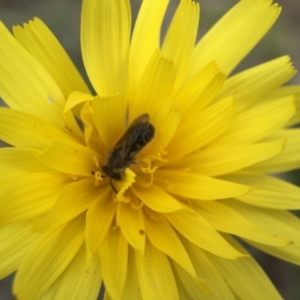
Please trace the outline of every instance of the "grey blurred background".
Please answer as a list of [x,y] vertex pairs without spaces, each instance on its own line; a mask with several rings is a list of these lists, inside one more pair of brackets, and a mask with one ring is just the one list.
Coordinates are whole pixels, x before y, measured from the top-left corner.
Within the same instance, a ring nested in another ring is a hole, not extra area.
[[[42,19],[55,34],[67,51],[85,78],[86,78],[81,57],[79,36],[81,0],[0,0],[0,20],[9,28],[16,24],[21,24],[36,16]],[[278,0],[279,5],[283,7],[281,15],[279,19],[271,30],[259,44],[241,64],[236,71],[239,71],[285,54],[289,54],[291,57],[296,69],[300,70],[300,0]],[[300,267],[284,262],[259,252],[254,249],[249,248],[276,286],[285,300],[300,300]],[[199,34],[199,38],[231,7],[239,0],[197,0],[201,5],[201,16]],[[0,300],[12,300],[11,289],[12,276],[0,282]],[[179,0],[171,0],[164,25],[165,29],[170,20]],[[300,175],[299,171],[289,172],[287,176],[290,181],[296,184],[300,185]],[[141,4],[142,0],[131,0],[132,5],[133,21],[135,20],[139,8]],[[298,72],[291,82],[292,84],[300,84],[300,74]]]

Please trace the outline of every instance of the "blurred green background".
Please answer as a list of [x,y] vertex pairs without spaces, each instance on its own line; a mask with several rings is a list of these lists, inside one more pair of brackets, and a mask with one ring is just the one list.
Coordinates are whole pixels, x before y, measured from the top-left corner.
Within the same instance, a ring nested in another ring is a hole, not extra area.
[[[0,0],[0,18],[5,25],[9,28],[16,24],[21,24],[36,16],[42,19],[55,34],[86,78],[81,57],[79,36],[81,0]],[[300,0],[278,0],[277,2],[283,9],[279,19],[268,34],[239,66],[236,71],[239,71],[285,54],[289,54],[291,57],[296,69],[300,69]],[[259,252],[254,249],[250,250],[262,266],[276,286],[285,300],[300,300],[300,267],[295,266],[281,261]],[[231,7],[239,0],[199,0],[201,7],[201,16],[199,34],[199,38]],[[0,300],[9,300],[13,299],[10,293],[12,276],[0,282]],[[166,15],[166,19],[164,23],[163,32],[167,26],[177,5],[180,0],[170,0],[169,8]],[[132,7],[133,21],[135,19],[142,0],[131,0]],[[287,175],[290,181],[300,185],[300,173],[295,171]],[[300,84],[300,74],[298,72],[291,82],[292,84]]]

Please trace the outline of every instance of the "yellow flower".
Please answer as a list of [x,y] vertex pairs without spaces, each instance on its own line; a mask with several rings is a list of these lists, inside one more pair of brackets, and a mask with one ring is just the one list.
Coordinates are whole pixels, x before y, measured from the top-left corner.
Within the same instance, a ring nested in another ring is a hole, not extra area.
[[241,0],[195,45],[200,7],[189,0],[181,0],[161,46],[160,31],[168,0],[144,0],[131,37],[131,20],[129,0],[83,0],[81,39],[83,60],[95,93],[90,92],[66,53],[47,27],[37,19],[14,29],[14,36],[1,24],[0,29],[0,95],[10,108],[0,108],[0,138],[13,147],[0,148],[0,194],[1,198],[0,221],[0,277],[16,272],[13,290],[18,299],[96,299],[103,283],[107,299],[282,299],[273,285],[255,261],[233,236],[237,236],[261,250],[293,263],[300,264],[300,220],[288,211],[300,208],[300,188],[268,174],[300,168],[300,129],[290,128],[300,120],[299,112],[295,113],[295,104],[300,107],[300,86],[283,86],[295,73],[288,56],[284,56],[229,77],[230,73],[272,26],[281,10],[269,0]]

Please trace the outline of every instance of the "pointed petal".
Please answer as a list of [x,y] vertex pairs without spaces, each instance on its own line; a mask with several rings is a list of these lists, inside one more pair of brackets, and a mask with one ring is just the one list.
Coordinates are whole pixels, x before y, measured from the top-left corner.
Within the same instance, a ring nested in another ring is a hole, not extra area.
[[78,91],[71,92],[68,96],[64,109],[64,113],[65,113],[79,105],[86,102],[94,100],[95,97],[90,94]]
[[299,124],[300,120],[300,86],[293,86],[292,85],[288,86],[282,87],[270,95],[268,96],[272,99],[273,98],[279,98],[284,97],[284,96],[293,94],[295,98],[296,112],[294,116],[287,122],[286,127],[294,126],[295,125]]
[[278,99],[283,98],[290,95],[294,95],[295,99],[296,108],[296,112],[293,116],[285,125],[285,127],[289,127],[298,124],[300,121],[300,86],[298,85],[290,85],[286,86],[282,86],[275,90],[274,90],[260,100],[263,103],[267,103],[272,102],[276,99]]
[[174,95],[173,99],[174,103],[179,106],[183,113],[183,116],[186,121],[190,121],[190,114],[196,114],[201,112],[204,108],[208,106],[211,102],[219,93],[225,81],[226,77],[220,70],[216,63],[213,61],[206,66],[192,78],[185,83],[178,92]]
[[46,292],[41,300],[61,299],[76,300],[76,299],[85,300],[97,300],[100,290],[102,279],[100,268],[99,256],[97,255],[90,256],[90,255],[86,253],[85,246],[83,244],[69,265],[62,274]]
[[153,153],[157,153],[161,151],[164,151],[166,147],[175,134],[180,123],[181,118],[181,114],[178,109],[170,99],[165,99],[167,100],[160,104],[160,108],[150,119],[150,123],[154,126],[155,130],[155,135],[152,141],[146,147],[143,151],[143,155],[153,155]]
[[217,299],[212,297],[210,288],[206,287],[206,291],[205,291],[199,287],[199,285],[181,266],[176,263],[177,262],[172,261],[172,264],[174,272],[175,277],[177,280],[177,286],[181,297],[178,299],[208,300]]
[[224,240],[218,232],[203,218],[199,215],[193,215],[189,213],[176,212],[178,213],[167,214],[165,215],[167,219],[177,231],[181,233],[184,237],[199,247],[208,251],[218,256],[233,260],[238,258],[243,255],[240,253]]
[[16,38],[45,69],[52,77],[66,98],[75,90],[79,90],[83,92],[89,92],[89,90],[83,79],[73,63],[67,53],[57,39],[46,25],[38,18],[34,18],[33,21],[24,24],[24,27],[16,26],[13,28],[13,32]]
[[84,131],[84,135],[85,145],[89,148],[103,156],[107,155],[107,151],[106,148],[101,139],[95,125],[93,115],[94,113],[92,108],[89,103],[85,103],[82,108],[80,114],[80,119],[81,119],[85,129]]
[[274,157],[269,159],[270,160],[263,161],[247,168],[247,170],[254,172],[265,173],[280,173],[300,168],[300,129],[296,128],[290,129],[283,129],[279,130],[272,135],[272,137],[277,138],[283,138],[287,139],[284,151],[283,151]]
[[126,130],[126,98],[117,95],[112,97],[100,98],[95,98],[92,103],[93,115],[93,119],[98,132],[100,137],[109,152],[113,148],[120,138],[122,137]]
[[32,232],[31,224],[29,222],[20,223],[14,224],[1,228],[0,233],[0,241],[5,241],[5,243],[1,243],[0,252],[1,261],[0,262],[0,277],[1,279],[16,271],[18,267],[24,258],[31,249],[35,244],[37,242],[38,238],[36,234]]
[[[196,45],[193,57],[193,64],[190,72],[194,74],[211,61],[215,60],[223,72],[230,73],[236,66],[252,49],[267,32],[279,16],[280,10],[276,4],[272,5],[272,0],[244,0],[235,5],[231,10],[220,19]],[[240,47],[231,47],[237,42]]]
[[105,286],[108,293],[112,299],[121,299],[123,294],[124,286],[126,278],[128,259],[128,244],[122,233],[119,229],[110,229],[107,234],[103,241],[99,250],[100,259],[101,265],[101,270]]
[[210,200],[223,199],[238,196],[249,192],[253,188],[248,186],[238,184],[228,181],[222,180],[215,178],[202,175],[194,174],[186,170],[181,171],[167,170],[160,170],[155,173],[155,178],[162,188],[169,192],[177,195],[194,199],[203,200]]
[[274,209],[289,210],[300,209],[300,188],[297,186],[280,179],[280,178],[268,176],[266,175],[241,171],[241,172],[230,174],[225,176],[224,179],[225,179],[242,184],[248,184],[252,186],[257,186],[250,193],[243,195],[235,197],[237,199],[247,204],[262,207]]
[[43,228],[46,230],[51,230],[64,224],[73,219],[88,209],[91,204],[95,201],[98,201],[106,187],[100,186],[95,186],[95,182],[94,178],[87,178],[89,179],[84,179],[73,182],[65,186],[59,195],[56,202],[52,208],[44,215],[42,217],[35,220],[36,224],[40,229]]
[[72,139],[67,133],[47,123],[43,120],[39,118],[29,114],[14,110],[6,108],[0,108],[0,138],[9,144],[16,147],[30,148],[43,150],[47,146],[51,143],[52,139],[58,137],[62,137],[68,139]]
[[5,27],[1,22],[0,24],[0,43],[1,47],[0,68],[0,76],[2,79],[0,90],[1,97],[11,108],[25,112],[40,117],[51,124],[64,129],[64,121],[61,115],[65,99],[62,93],[52,78],[42,67],[16,40]]
[[169,153],[169,159],[172,160],[193,152],[204,146],[215,139],[225,131],[234,121],[236,117],[236,112],[234,104],[231,98],[227,98],[211,106],[199,113],[194,111],[195,115],[190,115],[189,119],[180,126],[176,133],[167,150]]
[[135,300],[143,300],[141,293],[141,291],[138,280],[137,268],[135,258],[135,250],[132,249],[134,248],[129,247],[128,252],[128,266],[126,280],[122,300],[126,300],[130,299]]
[[130,80],[132,87],[131,89],[136,90],[137,85],[138,86],[145,69],[149,62],[154,52],[159,49],[160,41],[160,37],[161,27],[163,19],[169,0],[152,1],[152,0],[143,1],[135,24],[130,46],[129,62]]
[[99,192],[99,200],[91,204],[86,214],[86,240],[87,246],[89,250],[92,254],[96,252],[100,246],[103,240],[112,224],[113,219],[116,213],[116,204],[112,200],[111,192],[111,188],[105,185]]
[[140,82],[135,90],[131,89],[131,94],[129,98],[130,116],[129,116],[131,121],[136,117],[144,113],[148,113],[153,116],[161,107],[164,102],[170,97],[174,76],[174,63],[168,59],[166,59],[157,49],[153,54],[144,72]]
[[232,261],[207,253],[206,254],[210,260],[215,266],[226,281],[228,285],[235,295],[239,295],[240,299],[247,300],[259,299],[263,300],[266,299],[283,300],[270,280],[258,264],[244,248],[236,242],[233,238],[226,236],[226,240],[239,251],[245,254],[245,257]]
[[284,150],[286,140],[278,140],[270,142],[245,145],[226,145],[218,147],[208,147],[195,154],[178,161],[182,166],[189,167],[198,173],[210,176],[218,176],[240,170],[259,162],[264,161],[280,153]]
[[119,93],[124,95],[127,83],[128,71],[128,57],[131,22],[131,18],[130,5],[128,0],[113,0],[109,1],[109,6],[107,0],[84,0],[82,8],[81,27],[81,46],[84,64],[90,79],[98,95],[104,97],[113,95]]
[[144,300],[162,299],[167,300],[179,300],[178,295],[176,284],[173,273],[166,255],[161,252],[149,243],[147,242],[145,252],[145,257],[142,257],[137,251],[135,252],[138,277],[142,296]]
[[157,185],[151,185],[151,187],[149,188],[145,188],[133,187],[132,189],[134,194],[148,207],[157,212],[164,213],[173,212],[186,209],[177,199],[167,193]]
[[37,299],[49,288],[66,268],[73,259],[84,240],[84,221],[82,217],[79,217],[68,224],[65,228],[53,231],[44,235],[44,236],[26,257],[19,268],[15,278],[13,289],[15,295],[21,299]]
[[10,180],[14,180],[22,176],[34,173],[40,173],[50,171],[47,167],[40,163],[36,158],[39,153],[38,151],[30,149],[26,149],[10,147],[5,148],[0,148],[1,173],[0,174],[0,185]]
[[1,224],[8,224],[14,222],[18,222],[35,217],[51,208],[57,199],[58,195],[63,188],[70,180],[66,176],[56,172],[47,172],[43,173],[36,173],[24,176],[21,180],[16,181],[16,180],[11,181],[1,186],[0,190],[1,200],[1,208],[0,215]]
[[172,258],[176,262],[193,277],[197,277],[194,268],[188,255],[179,238],[174,230],[167,220],[163,218],[157,219],[151,219],[151,217],[145,218],[146,224],[146,235],[149,240],[158,250]]
[[118,206],[116,218],[117,224],[122,232],[125,238],[132,247],[143,254],[145,246],[145,232],[144,217],[143,213],[141,209],[137,209],[127,204],[120,202]]
[[219,139],[215,141],[215,145],[223,143],[233,144],[252,143],[256,142],[271,134],[281,127],[292,117],[295,112],[294,96],[287,96],[289,97],[282,98],[273,102],[255,106],[255,107],[239,114],[234,124]]
[[247,219],[247,217],[241,214],[230,207],[226,205],[226,201],[224,204],[220,202],[215,201],[211,202],[206,202],[205,204],[197,203],[196,211],[210,223],[214,228],[220,232],[224,232],[243,237],[247,239],[255,241],[264,244],[277,247],[288,246],[288,241],[276,236],[273,232],[270,232],[261,228]]
[[[292,64],[289,56],[283,56],[281,57],[248,69],[233,76],[226,80],[225,84],[217,99],[220,99],[233,95],[238,112],[239,111],[243,111],[253,104],[263,101],[261,98],[271,91],[273,91],[291,79],[295,73],[295,70]],[[281,98],[287,96],[294,93],[288,93],[290,94],[282,95]]]
[[39,161],[52,169],[68,174],[77,175],[88,176],[92,176],[91,172],[95,169],[97,164],[96,161],[100,162],[99,161],[99,155],[94,152],[88,148],[81,145],[81,144],[64,139],[55,139],[48,148],[37,157]]
[[198,29],[199,15],[199,4],[189,0],[180,1],[174,16],[168,29],[162,46],[162,53],[169,59],[175,62],[175,80],[173,88],[173,92],[177,90],[181,85],[187,74],[195,43]]
[[[258,208],[244,204],[240,202],[234,201],[230,201],[229,204],[236,210],[240,213],[245,215],[252,223],[256,224],[263,229],[273,233],[274,236],[277,236],[286,240],[290,243],[285,247],[274,247],[266,245],[255,243],[254,245],[260,249],[275,256],[287,261],[300,265],[300,221],[298,217],[289,212],[271,209],[266,209]],[[251,245],[254,242],[248,241]]]
[[183,240],[184,247],[186,248],[196,270],[198,276],[207,282],[208,288],[210,293],[209,295],[201,294],[201,300],[203,295],[208,299],[212,298],[213,299],[221,299],[232,300],[236,299],[227,284],[226,279],[221,276],[218,270],[217,266],[213,265],[206,255],[206,252],[199,248],[195,245],[185,240]]

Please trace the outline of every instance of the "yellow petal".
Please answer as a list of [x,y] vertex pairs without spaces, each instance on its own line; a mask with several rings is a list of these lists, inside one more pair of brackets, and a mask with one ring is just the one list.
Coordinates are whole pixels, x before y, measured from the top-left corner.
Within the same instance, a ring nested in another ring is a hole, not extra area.
[[104,238],[112,224],[113,219],[116,213],[116,203],[112,202],[111,189],[108,185],[106,187],[99,190],[99,200],[92,203],[89,208],[86,214],[86,240],[87,246],[89,250],[92,254],[96,252],[100,246]]
[[212,202],[207,202],[203,204],[197,203],[196,211],[203,217],[218,231],[232,234],[267,245],[280,247],[288,245],[288,241],[276,236],[274,236],[273,232],[269,232],[261,228],[247,219],[246,217],[233,209],[229,206],[220,202],[214,201]]
[[271,102],[277,99],[285,97],[289,95],[294,95],[295,98],[296,112],[293,116],[285,125],[285,127],[293,126],[298,124],[300,121],[300,86],[298,85],[290,85],[288,86],[284,86],[277,89],[273,91],[268,95],[264,97],[260,100],[262,103],[267,102],[267,103],[271,101]]
[[111,298],[107,291],[104,291],[104,295],[103,300],[113,300],[113,298]]
[[215,139],[220,135],[234,122],[236,115],[235,107],[231,98],[227,98],[211,106],[199,113],[194,111],[195,115],[191,115],[189,119],[180,126],[173,139],[167,149],[169,153],[169,159],[172,160],[193,152],[204,146]]
[[96,300],[100,291],[101,284],[102,280],[100,269],[100,264],[98,255],[90,256],[87,252],[86,254],[85,246],[83,244],[69,265],[62,274],[46,292],[43,296],[42,300],[64,299],[73,300]]
[[[257,208],[256,207],[247,205],[240,202],[234,201],[228,201],[228,204],[232,206],[236,210],[247,217],[252,223],[256,224],[263,229],[273,233],[273,235],[277,236],[286,240],[290,243],[285,247],[274,247],[257,243],[256,247],[281,259],[300,265],[300,223],[299,218],[290,212],[278,210]],[[248,240],[249,243],[254,243],[252,242]]]
[[0,76],[2,79],[0,90],[1,97],[11,108],[29,113],[40,117],[51,124],[62,128],[64,127],[63,120],[61,116],[65,99],[62,93],[52,78],[32,56],[28,53],[26,49],[21,46],[9,32],[1,22],[0,25],[0,43],[1,47],[0,70]]
[[94,178],[87,178],[89,179],[84,179],[67,184],[63,189],[57,198],[57,200],[53,207],[43,216],[35,220],[37,227],[45,227],[46,230],[53,229],[73,219],[79,215],[86,210],[93,202],[99,200],[104,189],[106,188],[102,186],[96,187],[94,182]]
[[173,92],[177,90],[181,85],[187,74],[194,46],[196,39],[198,29],[199,15],[199,5],[191,0],[180,1],[174,16],[168,29],[162,46],[162,53],[169,59],[175,62],[175,81],[173,87]]
[[151,115],[155,114],[161,107],[164,102],[168,99],[170,95],[173,82],[174,72],[174,63],[168,59],[161,55],[161,54],[157,49],[153,54],[138,85],[135,90],[131,90],[131,94],[129,98],[130,116],[130,120],[132,120],[138,116],[144,113],[148,113]]
[[47,146],[51,143],[52,139],[58,137],[62,137],[68,139],[73,139],[67,133],[47,123],[43,120],[35,116],[29,114],[14,110],[6,108],[0,108],[0,138],[9,144],[18,147],[31,148],[43,150]]
[[111,0],[107,6],[107,0],[84,0],[82,8],[81,25],[81,44],[83,59],[89,77],[98,95],[104,97],[114,95],[118,93],[124,95],[127,83],[128,73],[128,60],[129,44],[131,25],[131,18],[130,5],[128,0],[118,1],[120,0]]
[[27,222],[14,224],[1,228],[0,233],[0,242],[1,240],[0,255],[1,259],[0,264],[0,278],[4,278],[16,270],[24,258],[30,250],[35,244],[37,240],[37,235],[32,232],[31,225],[28,221]]
[[[59,193],[70,180],[64,175],[54,172],[44,173],[38,173],[27,175],[9,182],[1,186],[0,190],[1,200],[1,211],[0,209],[1,216],[0,220],[1,224],[8,224],[13,222],[17,222],[33,218],[49,209],[55,202]],[[38,188],[36,187],[38,182]]]
[[177,231],[181,233],[184,237],[201,248],[216,255],[229,259],[237,259],[243,255],[240,253],[224,240],[218,232],[203,218],[199,215],[194,215],[187,213],[178,212],[174,213],[165,215],[167,219]]
[[121,202],[118,206],[116,218],[117,224],[128,242],[133,248],[139,251],[143,254],[145,245],[145,233],[144,216],[142,210],[133,207],[128,204],[125,204]]
[[[290,60],[290,56],[283,56],[281,57],[246,70],[235,75],[226,80],[224,87],[218,97],[220,99],[233,95],[238,112],[246,109],[251,105],[256,103],[258,100],[261,104],[261,98],[270,92],[275,90],[292,78],[295,73],[295,70]],[[285,95],[281,95],[281,98],[293,94],[293,92]]]
[[167,100],[160,104],[160,108],[155,114],[150,116],[150,123],[154,126],[155,130],[155,135],[153,139],[146,147],[143,151],[143,155],[153,155],[153,153],[157,153],[161,151],[164,151],[166,147],[175,134],[180,123],[181,117],[181,113],[171,100],[167,98]]
[[211,295],[211,291],[210,288],[206,287],[206,291],[200,288],[198,283],[179,265],[173,261],[172,260],[172,264],[174,272],[176,276],[177,281],[177,285],[179,292],[180,298],[178,299],[186,299],[205,300],[209,300],[216,299]]
[[0,148],[0,156],[1,166],[0,183],[2,184],[9,180],[16,180],[16,178],[29,174],[34,173],[40,173],[50,171],[47,167],[41,164],[36,158],[39,153],[38,151],[29,149],[15,148],[11,147],[7,148]]
[[206,66],[191,79],[186,82],[173,97],[173,101],[178,105],[183,113],[183,116],[186,121],[190,121],[190,114],[196,114],[201,112],[205,107],[209,105],[216,95],[218,95],[225,81],[226,77],[220,70],[216,63],[213,61]]
[[96,128],[93,115],[94,115],[94,111],[90,105],[90,103],[85,103],[82,108],[81,111],[80,117],[82,122],[84,126],[84,138],[86,146],[93,150],[94,151],[101,154],[103,156],[107,155],[107,150],[103,142],[99,136],[99,134]]
[[208,147],[201,151],[195,154],[182,159],[178,163],[183,166],[188,167],[200,174],[211,176],[218,176],[240,170],[261,161],[266,160],[278,154],[284,150],[285,140],[278,140],[270,142],[245,145],[226,145],[218,147]]
[[135,250],[134,250],[130,247],[129,246],[128,257],[128,266],[126,280],[122,300],[126,300],[130,299],[135,300],[143,300],[141,293],[141,290],[139,286],[135,256]]
[[84,240],[84,219],[80,217],[67,224],[65,228],[53,231],[44,235],[44,236],[26,257],[19,268],[14,281],[13,291],[17,298],[24,299],[37,299],[50,287],[66,268],[73,259]]
[[84,135],[82,129],[79,124],[78,120],[73,113],[74,112],[69,111],[64,114],[65,124],[64,126],[73,137],[77,139],[76,140],[81,142],[82,144],[84,141]]
[[300,188],[297,186],[275,177],[259,174],[261,173],[253,173],[242,171],[241,172],[230,174],[222,178],[235,182],[242,184],[248,184],[252,186],[257,186],[249,193],[235,198],[250,205],[261,207],[276,209],[289,210],[296,209],[300,209]]
[[287,140],[284,151],[283,151],[274,157],[262,162],[256,164],[246,169],[253,172],[268,173],[280,173],[300,168],[300,129],[292,128],[293,129],[279,130],[272,135],[272,137],[277,138],[286,138]]
[[278,292],[262,269],[254,259],[249,255],[247,251],[240,246],[233,238],[226,236],[226,240],[234,246],[239,251],[243,253],[248,256],[234,261],[230,261],[226,259],[206,253],[210,261],[214,264],[218,271],[226,281],[226,282],[234,294],[239,296],[240,299],[247,300],[259,299],[263,300],[267,299],[282,300],[282,299]]
[[64,112],[65,113],[70,110],[74,108],[80,104],[90,101],[92,101],[95,97],[90,94],[82,92],[76,91],[73,92],[69,94],[65,105]]
[[83,92],[89,92],[89,90],[83,79],[68,55],[57,39],[45,24],[39,18],[34,18],[34,20],[27,23],[29,24],[24,24],[24,27],[16,26],[13,28],[13,32],[16,38],[34,57],[45,69],[52,77],[66,98],[75,90],[79,90]]
[[193,266],[190,259],[177,234],[165,218],[157,219],[151,219],[151,217],[145,218],[146,224],[146,235],[149,240],[158,250],[167,255],[175,261],[185,270],[193,277],[197,277]]
[[262,251],[278,258],[281,260],[284,260],[293,264],[297,264],[299,267],[300,263],[300,259],[299,254],[300,249],[299,245],[299,241],[297,239],[297,245],[293,245],[294,241],[287,247],[281,248],[265,245],[251,241],[247,240],[247,242],[253,246],[261,251]]
[[145,188],[133,187],[132,190],[135,195],[148,207],[157,212],[164,213],[173,212],[186,209],[177,199],[167,193],[157,185],[151,185],[151,187],[149,188]]
[[65,173],[75,175],[92,176],[91,172],[95,169],[97,165],[96,161],[99,161],[99,155],[88,148],[81,145],[81,144],[64,139],[55,139],[48,148],[37,157],[38,160],[44,164],[52,169]]
[[120,138],[122,137],[126,130],[126,122],[126,99],[118,95],[110,97],[102,98],[95,98],[92,103],[93,115],[93,119],[98,132],[100,137],[109,152],[113,148]]
[[[210,294],[208,295],[201,293],[201,299],[221,299],[232,300],[237,299],[233,295],[232,291],[231,291],[226,282],[226,278],[222,278],[222,277],[219,273],[217,266],[213,265],[206,255],[206,252],[201,249],[195,245],[185,240],[183,240],[184,247],[186,248],[196,270],[198,276],[204,279],[208,286]],[[197,299],[197,289],[194,289],[194,293],[189,294]],[[199,294],[199,288],[198,292]]]
[[194,199],[203,200],[210,200],[223,199],[237,196],[242,195],[249,192],[252,188],[248,186],[239,184],[202,175],[195,174],[185,170],[181,171],[169,170],[160,170],[156,172],[155,177],[160,186],[169,192],[177,195]]
[[126,278],[128,258],[128,244],[126,240],[120,230],[116,229],[112,229],[108,231],[108,232],[99,249],[100,260],[101,264],[101,270],[105,287],[108,293],[112,299],[121,299],[123,291]]
[[[174,271],[174,275],[176,279],[178,292],[179,296],[179,299],[189,299],[190,295],[188,287],[186,290],[182,283],[181,279],[179,280]],[[177,267],[180,268],[180,266],[176,264]],[[198,286],[197,285],[197,290],[199,290]],[[173,268],[175,272],[175,267],[173,267]],[[199,292],[197,294],[199,297]],[[187,276],[189,275],[186,272]],[[195,283],[194,283],[195,285],[197,284]],[[197,298],[194,299],[197,300]],[[172,265],[174,265],[173,263]]]
[[274,132],[277,129],[281,127],[292,117],[295,112],[294,96],[289,96],[266,104],[258,105],[238,115],[236,121],[224,135],[215,141],[216,145],[222,143],[234,144],[249,143],[253,143],[258,141]]
[[169,0],[162,0],[158,1],[148,0],[143,1],[135,24],[134,29],[132,36],[130,48],[129,61],[130,82],[132,86],[130,90],[136,90],[137,87],[140,81],[145,69],[149,62],[154,52],[159,49],[160,41],[160,37],[161,27],[165,11],[166,11]]
[[275,99],[284,97],[293,94],[295,98],[296,112],[292,118],[286,123],[285,127],[293,126],[300,123],[300,86],[298,85],[292,86],[294,85],[289,85],[291,86],[287,86],[281,87],[270,94],[266,97],[264,97],[263,101],[272,101]]
[[[244,0],[237,4],[215,24],[199,42],[196,46],[193,57],[193,63],[191,66],[191,74],[195,74],[204,66],[211,61],[215,60],[223,72],[230,73],[236,66],[252,49],[266,33],[276,20],[279,15],[280,11],[277,4],[273,5],[271,0]],[[238,47],[233,45],[239,45]]]
[[179,300],[176,283],[174,278],[173,273],[168,260],[165,254],[164,254],[149,243],[147,242],[145,252],[145,257],[142,257],[137,251],[135,252],[138,277],[142,296],[144,300],[162,299],[167,300]]

